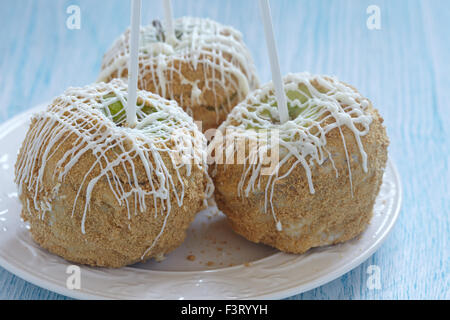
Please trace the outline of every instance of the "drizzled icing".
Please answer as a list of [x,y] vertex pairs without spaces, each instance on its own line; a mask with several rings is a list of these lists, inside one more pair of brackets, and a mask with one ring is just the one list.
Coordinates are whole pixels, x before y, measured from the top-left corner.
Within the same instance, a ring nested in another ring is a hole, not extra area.
[[[85,224],[88,215],[93,190],[100,179],[105,179],[119,206],[126,206],[128,218],[147,209],[146,199],[150,197],[153,201],[155,219],[161,214],[165,219],[160,232],[143,256],[152,249],[162,234],[171,210],[173,199],[178,207],[183,205],[185,183],[182,176],[191,176],[193,165],[203,171],[207,181],[205,193],[208,198],[214,189],[207,173],[206,154],[206,140],[190,117],[173,101],[168,101],[146,91],[138,91],[137,116],[138,120],[135,128],[126,127],[126,115],[127,85],[120,80],[113,80],[110,84],[99,83],[81,88],[70,88],[62,95],[56,98],[47,110],[34,115],[29,131],[16,165],[16,182],[21,194],[25,187],[33,197],[31,204],[27,198],[27,205],[36,208],[43,220],[45,212],[51,211],[51,201],[58,196],[59,188],[68,174],[84,155],[94,155],[94,160],[88,170],[80,179],[80,184],[72,208],[72,216],[81,195],[85,198],[81,228],[82,234],[86,233]],[[52,169],[55,186],[51,192],[46,192],[43,179],[47,163],[54,157],[57,150],[67,150]],[[136,167],[139,163],[144,169],[144,178],[141,170],[139,177]],[[139,184],[140,179],[148,181],[146,185]],[[69,137],[72,144],[69,149],[67,145]],[[130,207],[131,198],[135,205]]]
[[[245,98],[249,91],[259,86],[255,68],[250,54],[242,40],[241,33],[230,27],[222,25],[209,19],[182,17],[174,21],[175,34],[177,39],[168,40],[160,24],[156,23],[141,28],[139,55],[139,82],[140,88],[146,88],[147,86],[143,79],[150,76],[157,93],[164,97],[177,100],[184,107],[200,104],[200,93],[198,87],[198,79],[187,78],[181,69],[181,63],[173,63],[176,61],[189,63],[195,71],[199,65],[204,65],[204,78],[199,80],[204,81],[205,88],[213,91],[215,102],[218,98],[215,88],[219,87],[230,93],[223,106],[228,111],[233,107],[231,95],[236,93],[239,101]],[[99,81],[108,81],[112,76],[127,77],[127,65],[130,53],[129,44],[130,29],[119,37],[105,55],[103,61]],[[172,83],[173,79],[179,79],[180,84],[192,86],[190,95],[177,97],[174,93]],[[219,106],[215,105],[216,111]]]
[[[330,159],[337,178],[338,173],[331,154],[327,149],[327,133],[333,130],[339,130],[348,164],[349,178],[351,184],[351,171],[348,151],[344,135],[342,131],[342,126],[348,128],[353,134],[360,152],[363,170],[367,172],[367,156],[360,138],[368,133],[372,118],[368,111],[369,101],[355,90],[341,82],[337,78],[314,75],[308,73],[288,74],[283,80],[291,120],[281,124],[272,82],[267,84],[249,94],[245,100],[236,106],[228,116],[227,120],[219,127],[222,137],[226,137],[227,141],[236,141],[240,139],[253,140],[253,146],[264,147],[267,152],[274,150],[279,152],[279,161],[272,172],[268,177],[266,186],[263,187],[265,192],[264,212],[270,208],[278,230],[282,230],[281,222],[277,219],[273,206],[273,193],[276,182],[288,176],[299,164],[305,171],[311,195],[315,192],[312,177],[312,168],[315,164],[322,165],[326,159]],[[255,155],[259,150],[248,150],[245,156],[242,173],[238,186],[238,195],[248,197],[250,193],[261,189],[261,176],[262,163]],[[217,134],[208,147],[208,153],[212,154],[218,150],[223,150],[223,138],[218,139]],[[280,136],[275,144],[267,143],[267,132],[275,132]],[[295,160],[285,173],[280,176],[280,170],[293,156]],[[226,152],[237,154],[237,146],[227,148]],[[353,186],[351,190],[353,196]]]

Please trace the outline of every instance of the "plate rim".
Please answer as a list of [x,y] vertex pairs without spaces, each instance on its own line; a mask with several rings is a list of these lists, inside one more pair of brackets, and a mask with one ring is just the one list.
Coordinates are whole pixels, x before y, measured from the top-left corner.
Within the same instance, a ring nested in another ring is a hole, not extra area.
[[[320,277],[305,284],[294,285],[276,292],[271,292],[260,295],[254,295],[250,297],[243,298],[243,300],[254,299],[281,299],[286,298],[303,293],[321,286],[334,280],[351,271],[364,262],[373,255],[386,240],[388,236],[391,232],[399,216],[403,199],[403,188],[398,170],[392,159],[388,157],[387,164],[390,168],[397,191],[396,201],[388,220],[388,224],[367,250],[353,259],[351,262],[343,265],[325,276]],[[108,299],[115,299],[110,297],[93,294],[85,291],[73,290],[58,285],[18,268],[0,255],[0,266],[12,274],[32,284],[42,288],[70,298],[99,300]],[[39,111],[49,103],[43,103],[23,112],[0,124],[0,140],[4,137],[11,131],[23,124],[23,120],[28,118],[32,114]],[[278,252],[274,255],[283,254],[282,252]],[[188,271],[188,273],[193,273],[196,271]],[[169,271],[179,273],[181,272]]]

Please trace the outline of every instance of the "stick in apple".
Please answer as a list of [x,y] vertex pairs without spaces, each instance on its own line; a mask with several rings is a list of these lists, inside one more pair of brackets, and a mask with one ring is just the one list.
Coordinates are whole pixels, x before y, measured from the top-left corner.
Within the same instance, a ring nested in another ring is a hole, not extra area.
[[289,120],[289,115],[287,106],[285,93],[279,63],[277,50],[275,42],[274,33],[272,24],[271,13],[269,4],[269,0],[260,0],[259,3],[261,11],[265,34],[266,41],[270,62],[272,75],[272,79],[274,84],[275,90],[275,95],[277,99],[277,103],[280,116],[281,123],[284,123]]
[[137,120],[136,113],[137,93],[138,71],[138,62],[139,40],[140,27],[141,5],[141,0],[131,0],[131,23],[130,46],[129,74],[128,85],[127,115],[127,122],[128,126],[132,128],[136,126]]
[[166,39],[168,43],[172,43],[175,42],[176,38],[175,36],[173,19],[172,6],[171,0],[163,0],[164,12],[166,25],[167,31],[166,35]]

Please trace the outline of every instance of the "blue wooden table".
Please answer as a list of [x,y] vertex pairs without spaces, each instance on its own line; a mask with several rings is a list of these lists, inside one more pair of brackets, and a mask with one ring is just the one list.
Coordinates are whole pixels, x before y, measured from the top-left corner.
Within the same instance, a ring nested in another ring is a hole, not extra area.
[[[450,129],[450,2],[446,0],[437,1],[395,0],[367,0],[272,1],[273,20],[278,43],[282,73],[306,71],[314,73],[332,74],[355,86],[372,101],[384,117],[391,143],[390,156],[398,166],[404,187],[404,200],[400,217],[392,233],[379,250],[362,265],[336,280],[314,290],[292,297],[294,299],[449,299],[449,234],[450,192],[449,145]],[[124,0],[0,0],[0,122],[62,93],[66,87],[84,85],[94,82],[99,71],[102,55],[112,42],[129,25],[129,2]],[[209,0],[173,0],[174,16],[186,15],[208,17],[241,30],[254,57],[261,80],[266,83],[270,78],[270,69],[256,0],[213,1]],[[62,296],[32,285],[0,268],[0,299],[67,299]],[[164,17],[159,0],[144,0],[142,22],[148,24],[153,18]],[[80,29],[69,29],[66,24],[70,15],[66,12],[69,5],[78,5],[81,11]],[[367,285],[369,265],[379,266],[381,281],[381,289],[370,289]],[[380,20],[374,15],[379,8]]]

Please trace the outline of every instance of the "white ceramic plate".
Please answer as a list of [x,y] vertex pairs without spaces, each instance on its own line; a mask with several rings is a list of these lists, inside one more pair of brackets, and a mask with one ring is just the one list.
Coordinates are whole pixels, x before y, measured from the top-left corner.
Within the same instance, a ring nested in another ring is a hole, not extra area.
[[119,299],[240,299],[283,298],[312,289],[335,279],[359,265],[374,253],[393,227],[399,213],[401,201],[401,186],[398,174],[393,163],[389,160],[381,190],[376,202],[373,219],[367,230],[358,238],[343,244],[313,249],[302,255],[285,254],[266,246],[251,243],[231,231],[224,216],[213,206],[199,214],[189,230],[186,241],[162,262],[151,261],[144,264],[118,269],[93,268],[81,266],[81,289],[70,290],[65,285],[70,274],[66,272],[70,263],[42,249],[33,242],[25,224],[20,218],[21,207],[13,180],[13,174],[16,155],[27,130],[31,113],[37,111],[42,106],[13,118],[0,127],[0,265],[23,279],[42,287],[74,298]]

